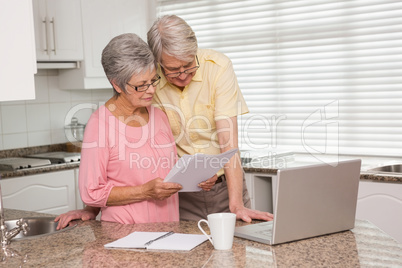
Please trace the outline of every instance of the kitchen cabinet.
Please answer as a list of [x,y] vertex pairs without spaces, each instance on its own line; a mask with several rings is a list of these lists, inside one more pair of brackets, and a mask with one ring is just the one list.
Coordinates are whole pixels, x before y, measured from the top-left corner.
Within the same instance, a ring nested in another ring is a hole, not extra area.
[[36,51],[37,61],[79,61],[83,60],[83,49],[82,36],[81,17],[80,0],[33,0],[34,20],[36,42]]
[[385,232],[397,240],[402,243],[402,233],[401,229],[402,223],[402,184],[386,182],[382,182],[360,181],[356,215],[356,218],[361,219],[369,220]]
[[7,178],[1,180],[1,186],[3,197],[3,204],[4,208],[32,211],[53,214],[59,214],[76,209],[75,176],[74,170],[63,170],[65,171],[60,171],[27,176],[17,177],[7,179]]
[[11,1],[1,0],[0,15],[1,38],[0,47],[0,79],[1,83],[0,96],[0,101],[5,101],[26,100],[35,99],[35,92],[34,75],[37,71],[36,67],[35,44],[34,33],[32,0],[27,0]]
[[76,209],[82,209],[84,208],[84,204],[80,196],[78,181],[79,168],[75,169],[74,168],[75,185],[75,189],[76,205]]
[[135,33],[146,41],[146,33],[150,26],[148,22],[150,22],[149,1],[137,0],[83,0],[81,3],[82,25],[84,50],[84,61],[80,69],[69,69],[59,70],[59,85],[61,89],[97,89],[112,88],[104,73],[101,63],[101,54],[103,49],[112,38],[123,33]]

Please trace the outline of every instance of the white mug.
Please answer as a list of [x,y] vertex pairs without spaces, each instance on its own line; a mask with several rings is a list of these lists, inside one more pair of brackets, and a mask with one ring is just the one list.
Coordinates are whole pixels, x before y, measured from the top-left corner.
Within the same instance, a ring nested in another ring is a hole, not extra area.
[[[215,213],[207,215],[208,221],[204,219],[199,220],[198,225],[199,228],[205,236],[207,236],[210,241],[216,250],[227,250],[232,248],[236,218],[236,214],[232,213]],[[210,229],[211,237],[206,233],[201,226],[201,222],[206,222]]]

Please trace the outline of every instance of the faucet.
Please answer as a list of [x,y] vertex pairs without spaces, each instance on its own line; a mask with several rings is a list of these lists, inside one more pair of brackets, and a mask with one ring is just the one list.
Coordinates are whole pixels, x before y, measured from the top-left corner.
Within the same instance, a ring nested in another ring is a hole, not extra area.
[[2,195],[1,188],[1,184],[0,187],[0,241],[2,248],[4,248],[10,243],[11,239],[17,235],[22,231],[25,236],[28,233],[29,229],[29,227],[25,220],[21,218],[16,223],[17,227],[15,227],[12,229],[8,231],[5,222],[4,212],[3,205]]

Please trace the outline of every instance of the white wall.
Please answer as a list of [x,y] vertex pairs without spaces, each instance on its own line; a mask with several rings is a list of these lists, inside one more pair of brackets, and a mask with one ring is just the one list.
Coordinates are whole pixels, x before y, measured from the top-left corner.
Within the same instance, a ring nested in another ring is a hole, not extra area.
[[[66,116],[71,117],[71,108],[79,105],[92,103],[97,105],[102,104],[110,98],[113,94],[112,90],[77,90],[73,91],[61,90],[58,85],[58,70],[39,70],[35,77],[35,86],[36,100],[24,101],[0,102],[0,150],[55,144],[67,142],[66,136],[64,132],[64,124]],[[72,115],[78,117],[80,123],[86,123],[93,109],[81,109]],[[14,90],[11,88],[6,90]],[[18,81],[13,82],[18,84]]]

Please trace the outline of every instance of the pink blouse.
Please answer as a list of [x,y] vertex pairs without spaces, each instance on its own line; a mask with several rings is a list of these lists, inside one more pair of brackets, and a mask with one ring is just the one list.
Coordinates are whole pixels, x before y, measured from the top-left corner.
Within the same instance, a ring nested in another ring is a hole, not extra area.
[[79,170],[79,187],[82,200],[87,205],[101,208],[102,213],[101,220],[129,224],[138,223],[179,221],[179,206],[177,193],[162,201],[154,200],[148,200],[121,206],[105,206],[113,186],[138,186],[158,177],[165,178],[177,160],[177,155],[175,143],[167,117],[161,110],[152,106],[147,107],[149,114],[149,123],[142,127],[130,127],[120,121],[103,105],[91,115],[85,130],[81,155],[81,162]]

